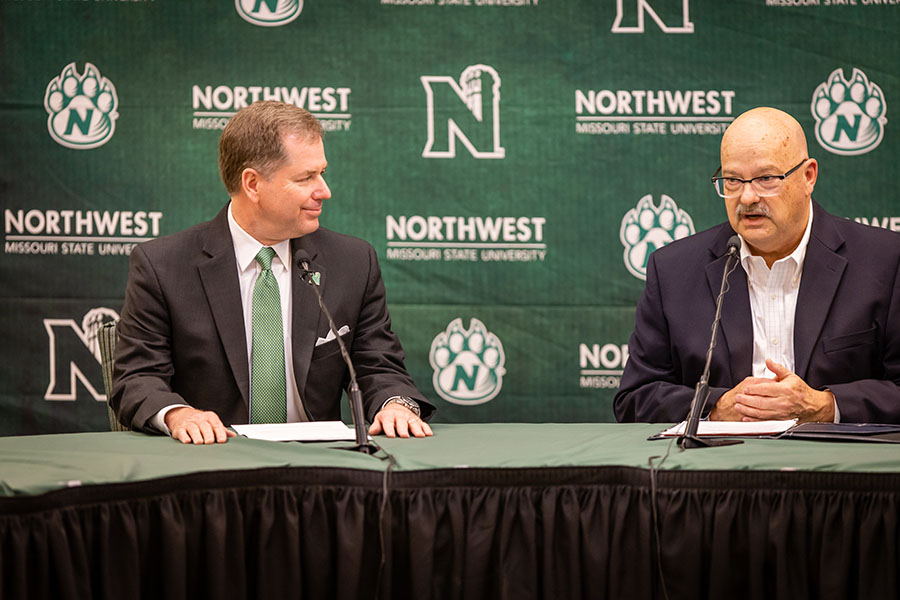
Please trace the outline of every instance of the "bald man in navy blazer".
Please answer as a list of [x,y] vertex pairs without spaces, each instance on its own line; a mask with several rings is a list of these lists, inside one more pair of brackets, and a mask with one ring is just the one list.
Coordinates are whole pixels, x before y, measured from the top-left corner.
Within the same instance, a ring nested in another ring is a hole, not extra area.
[[308,267],[353,361],[372,434],[422,437],[433,434],[426,421],[434,409],[421,394],[404,368],[402,347],[390,327],[384,287],[374,249],[365,241],[319,228],[318,218],[330,191],[324,180],[326,164],[320,124],[308,111],[281,102],[258,102],[238,112],[227,125],[220,142],[220,170],[231,200],[212,221],[135,247],[118,333],[112,405],[121,423],[138,430],[167,433],[185,443],[222,443],[235,434],[224,426],[249,422],[251,411],[251,313],[252,288],[262,268],[254,258],[263,246],[275,250],[271,265],[281,298],[284,344],[281,406],[287,421],[340,420],[340,398],[348,382],[348,370],[312,287],[303,279],[302,256],[308,257]]
[[703,415],[714,420],[759,420],[796,418],[802,422],[900,423],[900,234],[859,224],[828,214],[811,196],[818,174],[816,159],[810,158],[801,125],[783,111],[761,107],[740,115],[724,133],[721,149],[721,177],[714,178],[719,193],[725,200],[729,222],[667,245],[649,256],[646,287],[637,307],[635,329],[629,344],[629,358],[614,402],[618,421],[677,422],[685,419],[705,362],[729,238],[737,232],[742,240],[741,261],[730,276],[710,372],[710,398]]

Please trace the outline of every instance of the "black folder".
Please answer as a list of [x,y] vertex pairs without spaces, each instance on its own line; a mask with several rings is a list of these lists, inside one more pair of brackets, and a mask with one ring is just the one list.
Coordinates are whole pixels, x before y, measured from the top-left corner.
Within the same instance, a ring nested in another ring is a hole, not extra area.
[[780,435],[778,439],[793,439],[850,442],[871,442],[900,443],[900,425],[859,423],[805,423],[797,425]]

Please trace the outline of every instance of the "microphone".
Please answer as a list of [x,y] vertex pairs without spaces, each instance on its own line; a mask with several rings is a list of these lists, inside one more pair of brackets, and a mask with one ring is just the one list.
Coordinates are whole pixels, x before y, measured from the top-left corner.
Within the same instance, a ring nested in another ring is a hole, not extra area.
[[712,327],[711,339],[706,356],[705,366],[700,379],[696,386],[688,416],[684,434],[678,438],[678,444],[684,450],[694,448],[699,448],[740,444],[743,440],[720,440],[700,439],[697,433],[702,412],[708,400],[709,394],[709,375],[713,350],[715,346],[718,327],[720,320],[724,295],[728,288],[727,283],[728,276],[737,266],[741,244],[741,240],[738,235],[734,235],[729,238],[726,248],[726,260],[719,294],[716,301],[716,309]]
[[362,401],[355,370],[345,345],[338,332],[332,317],[325,304],[317,283],[310,276],[309,264],[310,258],[309,253],[304,249],[300,249],[295,253],[295,258],[302,272],[301,279],[310,285],[316,294],[320,308],[327,318],[330,329],[339,346],[342,357],[348,368],[350,383],[347,391],[352,419],[354,424],[356,445],[350,449],[359,451],[368,454],[373,454],[378,450],[368,442],[368,434],[366,429]]

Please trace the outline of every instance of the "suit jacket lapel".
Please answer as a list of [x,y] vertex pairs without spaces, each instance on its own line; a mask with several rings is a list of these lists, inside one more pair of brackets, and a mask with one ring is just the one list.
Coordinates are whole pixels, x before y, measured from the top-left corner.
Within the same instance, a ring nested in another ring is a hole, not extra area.
[[[729,277],[723,304],[720,326],[720,332],[725,341],[725,348],[719,351],[727,352],[731,375],[731,384],[735,385],[741,380],[752,373],[753,337],[752,319],[746,275],[739,263]],[[727,241],[734,232],[726,226],[710,248],[711,260],[705,269],[710,291],[714,304],[719,293],[726,260],[722,255],[725,251]]]
[[834,227],[830,216],[816,203],[814,203],[813,225],[804,263],[795,316],[794,335],[795,373],[805,379],[811,356],[820,333],[823,327],[847,263],[836,251],[843,243],[843,239]]
[[302,278],[303,272],[298,263],[297,252],[302,248],[306,249],[310,256],[309,266],[311,274],[310,278],[315,282],[315,273],[318,273],[318,283],[319,291],[324,294],[326,278],[324,266],[316,262],[317,253],[305,237],[292,240],[292,252],[295,258],[292,268],[292,359],[296,383],[301,397],[304,398],[305,388],[311,360],[317,338],[318,325],[321,314],[316,295],[310,284]]
[[250,387],[247,348],[242,303],[233,244],[228,226],[226,206],[212,222],[203,243],[203,251],[209,258],[199,266],[200,277],[222,343],[237,385],[247,406],[249,406],[249,391]]

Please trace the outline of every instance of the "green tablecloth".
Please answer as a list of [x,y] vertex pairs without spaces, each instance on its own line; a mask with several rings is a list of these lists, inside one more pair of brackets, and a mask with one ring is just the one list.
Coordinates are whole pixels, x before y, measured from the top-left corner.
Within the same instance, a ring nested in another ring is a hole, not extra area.
[[[661,469],[718,470],[900,472],[900,447],[894,444],[814,442],[793,440],[749,439],[740,445],[683,452],[667,440],[647,441],[648,437],[665,427],[657,424],[599,424],[495,424],[435,425],[435,437],[424,439],[391,439],[380,436],[374,440],[396,459],[395,472],[455,468],[510,468],[619,466],[647,468],[649,456],[660,456],[671,450]],[[365,454],[338,450],[349,443],[278,443],[235,437],[227,443],[205,446],[183,445],[166,437],[132,433],[105,432],[0,438],[0,496],[37,494],[72,486],[148,480],[190,473],[275,467],[327,467],[382,471],[388,462]]]
[[[900,449],[894,444],[751,439],[738,446],[682,451],[668,441],[648,441],[663,425],[571,424],[437,425],[430,439],[375,439],[384,449],[374,456],[340,450],[352,444],[275,443],[236,438],[223,445],[186,446],[170,439],[134,433],[90,433],[0,439],[0,597],[13,600],[147,597],[188,598],[375,597],[479,599],[664,597],[826,599],[900,597]],[[649,470],[649,458],[668,454],[656,475]]]

